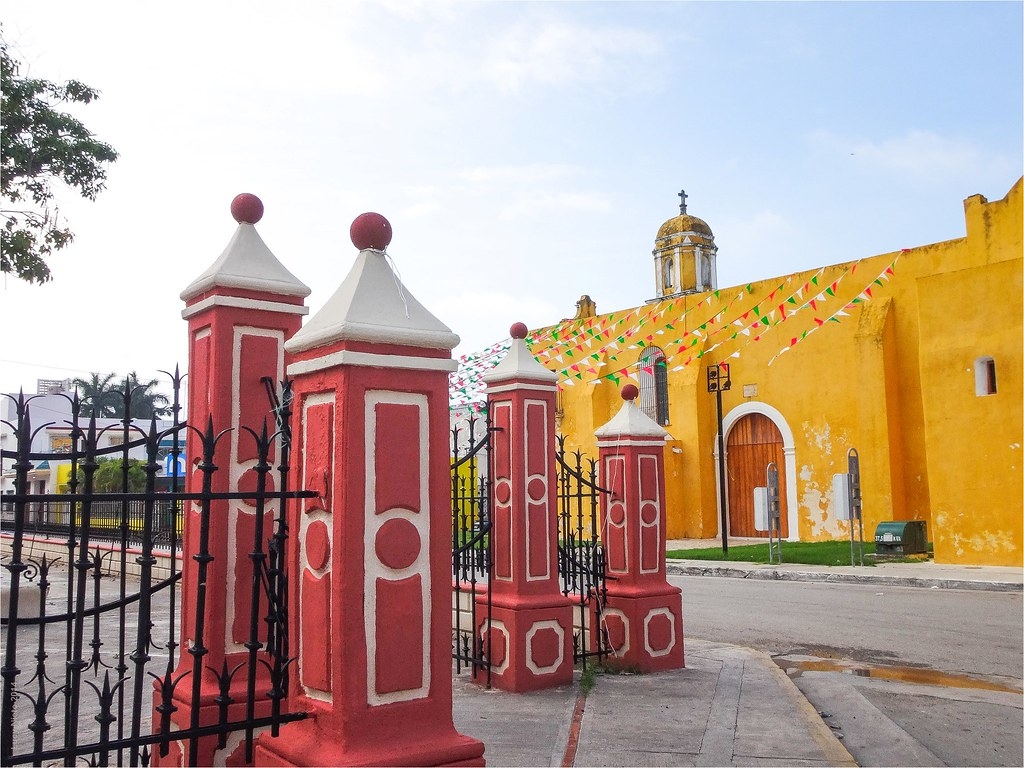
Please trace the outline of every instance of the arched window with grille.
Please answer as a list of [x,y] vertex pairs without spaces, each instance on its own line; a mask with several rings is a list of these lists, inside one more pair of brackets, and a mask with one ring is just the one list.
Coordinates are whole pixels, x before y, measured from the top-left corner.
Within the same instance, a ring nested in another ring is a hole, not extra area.
[[667,363],[663,350],[657,347],[652,346],[645,349],[638,362],[639,398],[639,405],[641,410],[660,425],[664,426],[669,423],[669,403],[668,396]]

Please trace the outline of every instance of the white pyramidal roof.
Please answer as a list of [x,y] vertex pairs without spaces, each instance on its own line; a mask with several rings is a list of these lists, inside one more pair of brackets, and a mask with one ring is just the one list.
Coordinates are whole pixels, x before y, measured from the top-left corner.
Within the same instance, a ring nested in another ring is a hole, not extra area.
[[268,248],[252,224],[241,222],[230,241],[218,259],[180,294],[181,300],[186,301],[215,287],[225,287],[260,291],[285,295],[305,297],[310,294],[310,289],[287,270]]
[[485,382],[502,381],[517,378],[523,378],[548,382],[557,382],[558,374],[548,369],[536,360],[528,348],[525,339],[513,338],[512,343],[505,357],[493,368],[480,377]]
[[384,252],[368,248],[360,251],[350,272],[325,305],[285,345],[286,350],[295,353],[344,340],[353,340],[451,350],[459,344],[460,338],[420,304],[401,282],[388,263]]
[[616,415],[604,425],[595,431],[595,436],[599,439],[615,438],[620,437],[626,438],[631,437],[670,438],[669,433],[647,415],[631,400],[626,400]]

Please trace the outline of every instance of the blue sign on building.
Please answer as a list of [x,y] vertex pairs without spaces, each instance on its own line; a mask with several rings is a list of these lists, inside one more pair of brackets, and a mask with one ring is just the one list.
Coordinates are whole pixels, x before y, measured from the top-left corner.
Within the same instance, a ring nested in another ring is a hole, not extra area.
[[183,454],[176,457],[172,454],[168,454],[165,458],[164,463],[164,475],[168,477],[184,477],[185,471],[185,462]]

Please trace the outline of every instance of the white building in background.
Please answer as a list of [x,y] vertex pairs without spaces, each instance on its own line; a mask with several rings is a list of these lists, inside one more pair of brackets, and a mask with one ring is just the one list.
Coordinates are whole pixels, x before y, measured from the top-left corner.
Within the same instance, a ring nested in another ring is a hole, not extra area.
[[[71,380],[38,380],[36,395],[26,394],[32,430],[31,453],[68,453],[72,446],[72,422],[71,397],[73,390]],[[16,437],[18,393],[0,394],[0,496],[14,493]],[[66,491],[70,470],[70,460],[50,458],[35,462],[28,474],[31,493],[60,493]],[[98,448],[115,448],[124,445],[126,436],[122,420],[117,418],[97,418]],[[174,476],[173,438],[169,436],[161,440],[159,457],[158,488]],[[129,443],[140,438],[150,429],[150,419],[133,419],[127,437]],[[181,455],[177,457],[177,477],[182,478],[184,471],[184,430],[179,437]],[[144,447],[134,447],[127,452],[130,459],[146,459]],[[171,420],[157,420],[157,428],[162,431],[174,425]],[[121,454],[115,451],[106,455],[117,458]],[[88,423],[88,419],[82,419],[83,429]]]

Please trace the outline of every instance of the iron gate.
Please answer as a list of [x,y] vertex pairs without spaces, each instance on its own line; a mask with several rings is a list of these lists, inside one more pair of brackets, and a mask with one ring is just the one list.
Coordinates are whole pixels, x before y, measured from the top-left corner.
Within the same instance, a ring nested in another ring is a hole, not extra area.
[[469,668],[474,677],[483,673],[487,687],[491,685],[490,652],[490,632],[481,631],[481,626],[489,628],[491,620],[491,580],[493,572],[491,546],[490,483],[488,467],[491,429],[489,418],[470,417],[463,426],[453,426],[451,471],[453,588],[453,648],[452,653],[457,673]]
[[[490,686],[490,650],[486,644],[491,633],[480,630],[491,622],[491,583],[493,559],[491,548],[491,486],[488,469],[490,439],[493,429],[487,417],[473,418],[452,429],[451,497],[452,501],[453,601],[453,658],[457,673],[469,668],[473,675],[484,674]],[[604,548],[600,534],[600,494],[608,492],[597,484],[597,463],[578,452],[567,454],[563,436],[558,436],[556,448],[558,519],[558,564],[562,593],[575,602],[573,641],[574,662],[585,666],[589,658],[603,659],[611,650],[601,618],[607,595]]]
[[[240,492],[211,492],[217,446],[230,431],[215,432],[211,422],[203,432],[178,420],[181,376],[173,375],[173,422],[159,429],[155,417],[145,429],[126,417],[119,423],[120,443],[101,448],[113,427],[100,428],[95,417],[83,417],[78,395],[68,396],[71,418],[57,426],[70,433],[70,449],[59,452],[31,452],[33,437],[48,425],[33,420],[32,397],[17,397],[13,421],[3,421],[15,436],[15,449],[2,452],[3,463],[15,472],[15,493],[4,497],[5,568],[9,576],[9,610],[3,617],[5,636],[1,725],[3,765],[57,761],[70,765],[83,756],[94,765],[147,765],[155,748],[165,755],[171,740],[188,743],[188,764],[195,764],[199,737],[216,736],[222,749],[230,732],[244,731],[247,760],[251,760],[254,729],[269,726],[274,736],[280,724],[307,716],[302,712],[283,712],[289,672],[286,547],[286,500],[314,496],[313,492],[288,490],[290,439],[290,384],[286,381],[272,398],[273,432],[264,423],[259,431],[243,427],[239,439],[253,439],[257,456],[255,488]],[[211,501],[244,499],[255,508],[256,531],[250,554],[252,593],[246,660],[232,669],[210,670],[220,681],[218,722],[200,724],[196,705],[188,728],[173,727],[174,691],[191,687],[195,703],[206,652],[204,603],[209,565],[215,559],[208,549]],[[200,511],[196,620],[191,647],[179,649],[180,518],[185,503]],[[185,437],[200,443],[202,492],[184,493],[174,471],[168,491],[156,491],[159,455],[169,450],[174,462],[184,452]],[[69,462],[68,493],[32,493],[27,473],[40,463]],[[33,521],[47,519],[49,536],[59,526],[62,554],[55,557],[33,555],[40,542],[31,535]],[[115,491],[100,491],[94,486],[98,466],[106,459],[120,460],[122,481]],[[231,681],[246,679],[246,718],[228,717]],[[129,485],[129,453],[145,452],[143,489]],[[256,668],[269,670],[270,690],[256,690]],[[252,717],[256,702],[270,699],[271,716]],[[157,578],[153,572],[160,558],[168,563],[167,578]],[[125,413],[130,413],[131,392],[125,389]],[[137,565],[138,577],[128,576],[128,567]],[[104,570],[118,573],[112,582]]]
[[558,561],[563,593],[576,602],[576,617],[573,641],[574,661],[585,666],[588,658],[596,657],[599,662],[610,652],[610,644],[601,618],[607,596],[604,546],[600,535],[600,494],[609,492],[599,486],[596,460],[583,457],[580,450],[567,454],[563,435],[558,435],[556,450],[559,526]]

